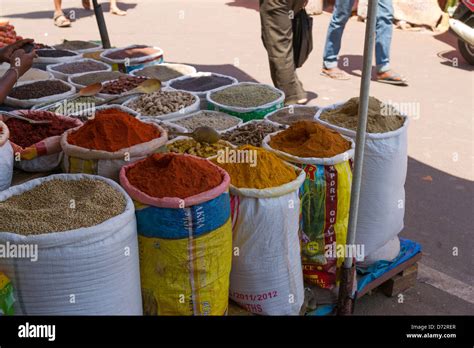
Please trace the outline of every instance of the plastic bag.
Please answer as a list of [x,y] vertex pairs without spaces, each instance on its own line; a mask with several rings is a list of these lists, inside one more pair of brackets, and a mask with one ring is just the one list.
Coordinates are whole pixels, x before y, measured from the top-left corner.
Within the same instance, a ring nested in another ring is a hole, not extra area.
[[303,9],[297,13],[292,20],[293,41],[293,45],[294,63],[296,68],[301,68],[308,58],[313,49],[313,38],[312,34],[313,26],[313,18],[308,15],[305,9]]

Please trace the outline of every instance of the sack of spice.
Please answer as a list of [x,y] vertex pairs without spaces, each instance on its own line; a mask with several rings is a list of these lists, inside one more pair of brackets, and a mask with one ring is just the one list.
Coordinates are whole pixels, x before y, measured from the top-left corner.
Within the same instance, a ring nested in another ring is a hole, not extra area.
[[61,136],[66,130],[78,127],[83,124],[80,120],[60,115],[45,111],[19,110],[13,113],[35,120],[50,120],[51,124],[31,124],[25,121],[20,120],[0,115],[0,121],[4,121],[10,130],[10,142],[13,148],[14,156],[14,163],[15,167],[28,172],[45,172],[50,171],[58,167],[62,159],[63,155],[60,143]]
[[[60,174],[32,180],[0,193],[0,244],[8,246],[9,256],[0,259],[0,269],[11,281],[15,288],[15,313],[22,315],[142,315],[137,234],[135,212],[132,200],[117,183],[103,177],[79,174]],[[21,258],[13,250],[20,250],[20,245],[23,251]]]
[[266,115],[265,120],[279,124],[283,125],[288,126],[296,122],[304,120],[314,120],[315,116],[319,109],[319,107],[315,106],[295,105],[291,105],[275,111]]
[[208,109],[212,110],[221,111],[225,113],[239,117],[245,121],[257,119],[263,119],[267,114],[283,107],[285,97],[284,92],[272,86],[263,84],[248,82],[242,82],[235,85],[222,87],[207,93],[206,98],[208,105]]
[[75,60],[75,61],[61,63],[48,65],[46,68],[47,71],[52,73],[56,78],[64,81],[68,81],[69,76],[81,73],[91,72],[106,71],[110,71],[112,70],[111,66],[105,63],[92,59],[86,58]]
[[13,287],[10,281],[5,274],[0,272],[0,316],[7,315],[14,315],[14,308],[15,298],[13,294]]
[[252,120],[236,126],[231,128],[226,131],[222,133],[222,139],[228,141],[233,144],[237,146],[249,144],[254,146],[261,147],[263,139],[269,134],[274,133],[278,131],[286,128],[286,126],[277,124],[273,122],[265,120]]
[[12,147],[9,141],[9,137],[10,133],[8,128],[4,122],[0,121],[0,191],[8,189],[10,187],[13,173],[13,160],[14,160]]
[[107,49],[100,54],[101,60],[111,65],[114,71],[119,71],[125,73],[129,73],[134,70],[153,65],[159,64],[163,62],[163,50],[158,47],[143,45],[133,45],[122,48]]
[[238,80],[233,77],[216,73],[208,72],[197,72],[189,75],[176,78],[168,81],[167,86],[169,89],[180,90],[195,93],[200,99],[200,109],[204,110],[207,109],[207,105],[206,94],[221,87],[230,85],[237,84]]
[[36,56],[34,60],[34,64],[55,64],[69,62],[81,59],[82,55],[78,53],[69,50],[45,49],[36,50]]
[[197,95],[189,92],[175,90],[165,89],[150,94],[139,96],[128,100],[122,104],[141,114],[141,119],[151,120],[157,118],[161,120],[167,120],[175,118],[179,116],[187,115],[195,112],[199,110],[200,100]]
[[120,173],[120,183],[135,202],[139,241],[142,293],[145,315],[223,315],[227,312],[232,251],[232,237],[230,213],[230,202],[228,190],[230,179],[226,172],[209,161],[194,156],[171,154],[154,154],[146,159],[123,167]]
[[55,45],[54,46],[55,49],[64,50],[69,50],[80,53],[85,53],[94,52],[98,50],[102,49],[102,45],[98,43],[92,41],[72,40],[67,40],[65,39],[61,44]]
[[213,144],[203,143],[198,142],[191,137],[183,136],[178,136],[172,140],[168,141],[166,145],[168,151],[176,153],[183,153],[193,155],[204,158],[212,158],[218,155],[219,152],[228,148],[234,148],[234,146],[228,142],[221,140]]
[[118,79],[119,77],[124,76],[128,76],[125,74],[120,72],[114,71],[102,71],[98,72],[92,72],[80,73],[68,76],[68,82],[75,86],[79,90],[85,87],[96,83],[100,83]]
[[280,157],[302,169],[306,172],[306,179],[300,191],[302,210],[302,230],[301,235],[303,274],[306,281],[324,288],[332,289],[336,284],[338,267],[343,263],[343,254],[337,251],[346,244],[352,177],[352,160],[354,152],[354,144],[351,139],[343,136],[315,122],[309,121],[299,121],[283,131],[268,135],[263,142],[263,148],[273,151]]
[[239,252],[233,254],[230,287],[230,298],[252,313],[263,315],[299,315],[304,299],[304,290],[299,241],[300,207],[299,190],[306,177],[305,172],[285,162],[269,151],[248,144],[219,154],[213,161],[229,173],[231,180],[230,192],[231,196],[233,239],[233,248]]
[[87,120],[82,127],[64,133],[60,142],[64,152],[63,171],[67,173],[78,173],[95,174],[118,180],[120,168],[124,165],[141,159],[151,154],[165,149],[164,146],[167,141],[167,132],[161,127],[154,123],[144,123],[133,116],[117,108],[108,108],[97,111],[94,118]]
[[49,79],[47,80],[41,80],[18,83],[12,90],[5,100],[6,105],[18,108],[30,108],[38,104],[42,104],[50,102],[55,102],[74,95],[76,90],[75,87],[68,83],[57,79]]
[[144,76],[150,78],[154,78],[159,80],[166,86],[168,81],[182,76],[187,76],[196,73],[196,69],[192,66],[184,64],[170,63],[164,63],[160,64],[154,65],[132,71],[131,74],[134,76]]
[[[405,198],[405,184],[407,169],[407,140],[408,118],[390,105],[383,103],[374,97],[370,97],[369,103],[368,122],[364,156],[356,239],[356,243],[364,245],[365,255],[370,255],[383,247],[401,232],[404,226]],[[358,118],[358,98],[352,98],[348,102],[329,106],[320,110],[316,117],[317,121],[326,126],[355,140]],[[388,251],[387,258],[392,253]]]
[[219,132],[224,132],[243,123],[243,122],[240,118],[226,114],[222,112],[206,110],[202,110],[191,114],[171,119],[169,121],[179,126],[184,127],[187,131],[191,132],[195,130],[196,128],[204,126],[210,127],[214,129]]

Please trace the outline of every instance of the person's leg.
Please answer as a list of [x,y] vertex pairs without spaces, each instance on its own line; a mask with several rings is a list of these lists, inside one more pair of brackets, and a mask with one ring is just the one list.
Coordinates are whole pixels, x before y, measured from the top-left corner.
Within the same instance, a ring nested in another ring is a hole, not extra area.
[[407,82],[405,78],[391,70],[390,65],[390,52],[393,30],[393,9],[392,0],[379,0],[378,5],[376,23],[376,32],[375,53],[376,57],[377,79],[380,82],[399,85],[405,85]]
[[328,28],[325,46],[323,56],[323,67],[326,69],[330,69],[337,68],[337,62],[338,56],[341,46],[342,37],[345,26],[351,15],[354,2],[354,0],[336,0],[334,7],[333,14]]
[[274,85],[285,92],[286,100],[289,103],[303,102],[307,97],[301,83],[296,75],[293,52],[293,45],[292,22],[290,16],[290,12],[296,8],[295,2],[303,4],[305,1],[291,0],[260,0],[260,14],[261,20],[262,40],[268,54],[271,75]]
[[62,10],[62,0],[54,0],[54,6],[55,10],[53,18],[54,22],[55,25],[59,27],[67,27],[71,25],[71,23],[69,19],[65,16]]
[[117,0],[110,0],[110,12],[113,14],[121,16],[125,16],[126,15],[126,11],[121,10],[118,6],[117,4]]

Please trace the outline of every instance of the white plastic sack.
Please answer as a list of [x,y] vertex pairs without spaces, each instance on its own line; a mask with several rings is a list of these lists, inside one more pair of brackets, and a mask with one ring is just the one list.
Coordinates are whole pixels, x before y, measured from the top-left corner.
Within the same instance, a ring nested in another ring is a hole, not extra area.
[[134,70],[142,68],[147,66],[159,64],[163,62],[163,56],[164,52],[161,48],[153,46],[146,46],[157,51],[152,54],[134,58],[115,59],[106,57],[110,54],[114,52],[138,47],[143,45],[131,45],[126,47],[120,48],[116,48],[108,49],[104,51],[100,54],[100,59],[105,62],[109,64],[114,66],[114,70],[123,71],[121,72],[129,73]]
[[[395,131],[383,133],[367,133],[366,140],[358,216],[356,240],[356,244],[363,244],[365,248],[365,255],[369,255],[384,245],[396,236],[404,228],[405,197],[405,184],[407,169],[407,139],[408,117],[404,116],[405,120],[404,125]],[[316,116],[316,120],[326,126],[353,139],[357,136],[355,131],[333,125],[320,119],[321,114],[325,111],[339,107],[344,103],[339,103],[319,110]]]
[[0,191],[8,189],[10,187],[13,173],[13,150],[11,145],[9,141],[9,132],[8,128],[4,123],[0,121]]
[[27,109],[32,107],[37,104],[52,103],[61,100],[65,99],[75,94],[76,90],[74,86],[62,80],[54,79],[50,79],[46,80],[29,81],[18,83],[17,86],[35,83],[39,81],[59,81],[64,84],[68,86],[69,90],[66,92],[62,93],[34,99],[18,99],[7,96],[5,100],[5,104],[9,106],[14,106],[12,107]]
[[397,235],[396,237],[388,241],[385,245],[366,256],[363,261],[356,262],[358,267],[367,267],[381,260],[390,261],[394,260],[400,253],[400,241]]
[[[15,313],[19,315],[142,315],[142,309],[135,210],[131,199],[119,185],[110,180],[97,176],[60,174],[32,180],[0,193],[0,201],[29,190],[43,182],[55,179],[68,180],[77,180],[85,178],[92,178],[106,182],[124,195],[127,202],[125,212],[96,226],[62,232],[25,236],[5,231],[0,231],[0,243],[38,245],[38,256],[35,262],[28,258],[0,258],[0,272],[4,272],[11,281],[15,291],[14,295],[17,301],[15,305]],[[71,298],[76,301],[71,304]]]
[[[181,90],[172,86],[174,82],[182,80],[187,79],[191,77],[210,76],[217,76],[226,78],[232,81],[228,86],[233,85],[238,83],[238,80],[231,76],[221,74],[217,73],[207,72],[199,72],[185,76],[179,77],[168,81],[167,87],[174,90]],[[200,109],[205,110],[207,109],[207,101],[206,96],[208,92],[216,91],[220,87],[210,90],[197,92],[193,91],[192,93],[194,93],[199,96],[200,100]]]
[[[74,74],[69,74],[63,73],[55,69],[65,64],[71,63],[71,61],[67,61],[69,62],[65,62],[56,64],[48,65],[46,68],[47,71],[52,73],[55,77],[56,78],[64,81],[68,81],[69,76],[76,75]],[[94,62],[99,64],[105,67],[101,70],[97,70],[101,72],[106,71],[111,71],[112,67],[109,65],[103,62],[88,58],[84,58],[82,59],[74,60],[75,63],[86,62]],[[93,71],[89,71],[87,72],[91,72]]]
[[230,285],[230,298],[252,313],[263,315],[298,315],[304,300],[304,289],[299,240],[299,218],[300,210],[299,189],[307,176],[303,170],[298,176],[294,181],[279,187],[260,190],[256,189],[241,189],[231,186],[230,191],[232,195],[231,201],[233,230],[233,248],[238,250],[238,255],[233,255]]

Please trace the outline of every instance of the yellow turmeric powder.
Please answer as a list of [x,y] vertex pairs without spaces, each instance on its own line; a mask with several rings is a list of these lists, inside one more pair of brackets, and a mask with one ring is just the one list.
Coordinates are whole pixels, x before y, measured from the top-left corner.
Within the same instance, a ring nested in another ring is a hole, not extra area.
[[213,161],[229,173],[231,180],[231,184],[239,188],[247,188],[264,189],[272,187],[277,187],[295,180],[297,176],[296,170],[272,153],[262,148],[255,147],[251,145],[244,145],[234,149],[227,148],[219,154]]

